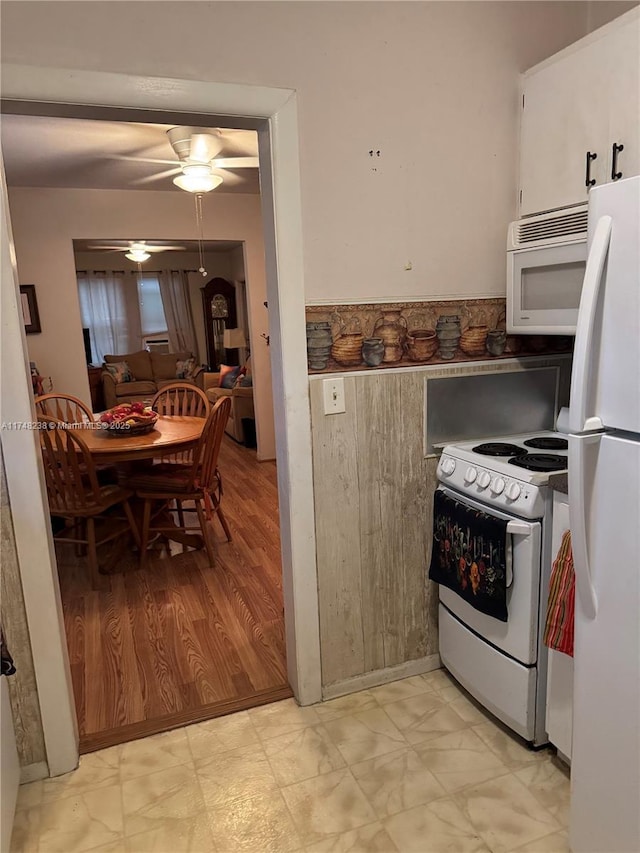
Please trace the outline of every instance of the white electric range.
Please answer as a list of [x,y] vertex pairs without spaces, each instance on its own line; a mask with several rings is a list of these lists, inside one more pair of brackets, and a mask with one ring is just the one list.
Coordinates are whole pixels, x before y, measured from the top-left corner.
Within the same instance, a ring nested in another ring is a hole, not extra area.
[[[549,474],[564,472],[567,466],[567,439],[561,434],[550,431],[529,434],[502,436],[450,444],[444,447],[438,466],[439,491],[471,510],[506,522],[506,589],[507,621],[502,621],[478,610],[456,592],[439,584],[439,632],[440,654],[444,666],[478,701],[519,735],[537,747],[548,742],[545,725],[547,650],[542,641],[551,561],[551,527],[552,495],[548,485]],[[467,537],[474,538],[474,530],[467,530]]]

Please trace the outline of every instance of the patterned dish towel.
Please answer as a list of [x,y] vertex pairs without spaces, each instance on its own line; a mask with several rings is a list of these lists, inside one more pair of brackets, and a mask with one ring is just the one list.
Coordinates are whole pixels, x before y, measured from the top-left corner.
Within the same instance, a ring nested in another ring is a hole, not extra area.
[[564,532],[559,550],[553,565],[550,581],[545,630],[544,635],[544,643],[550,648],[572,656],[574,651],[575,579],[570,530]]
[[507,621],[506,521],[469,507],[437,490],[434,497],[433,544],[429,575],[430,579],[451,589],[476,609],[503,622]]

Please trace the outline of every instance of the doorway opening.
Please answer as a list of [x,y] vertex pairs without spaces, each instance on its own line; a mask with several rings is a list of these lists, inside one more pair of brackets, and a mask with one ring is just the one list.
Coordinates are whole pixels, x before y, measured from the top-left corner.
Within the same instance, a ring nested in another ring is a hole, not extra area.
[[[225,484],[225,511],[234,532],[233,543],[216,534],[219,562],[209,567],[204,552],[161,548],[150,558],[144,579],[137,571],[133,552],[119,554],[116,571],[106,576],[104,589],[92,589],[81,556],[61,551],[57,559],[82,752],[292,695],[287,679],[278,515],[278,490],[276,464],[258,460],[255,452],[226,436],[219,461]],[[37,242],[21,241],[18,216],[14,224],[18,269],[34,266],[28,252],[36,251]],[[40,362],[38,369],[46,374],[46,345],[41,338],[34,347]],[[17,194],[11,179],[11,154],[5,145],[10,202]],[[73,334],[84,348],[83,324],[76,323]],[[65,393],[63,371],[53,390]],[[251,301],[251,269],[247,270],[249,305]],[[82,239],[90,235],[83,231],[73,235]],[[260,377],[260,368],[255,366],[256,385]],[[246,258],[245,241],[238,241]],[[78,306],[70,315],[78,320]]]

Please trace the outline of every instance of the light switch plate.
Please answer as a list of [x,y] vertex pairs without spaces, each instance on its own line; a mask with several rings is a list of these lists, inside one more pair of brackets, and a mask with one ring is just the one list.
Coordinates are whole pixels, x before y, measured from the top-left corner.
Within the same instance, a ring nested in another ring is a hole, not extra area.
[[341,376],[337,378],[329,378],[323,380],[323,389],[324,411],[325,415],[341,413],[346,412],[344,385],[344,380]]

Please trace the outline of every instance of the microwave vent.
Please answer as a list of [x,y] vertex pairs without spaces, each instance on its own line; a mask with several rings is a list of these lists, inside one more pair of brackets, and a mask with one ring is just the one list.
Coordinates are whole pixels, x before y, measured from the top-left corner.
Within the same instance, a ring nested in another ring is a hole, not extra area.
[[578,238],[586,236],[588,212],[584,209],[560,214],[556,213],[532,218],[528,220],[522,220],[517,223],[517,245],[528,245],[533,243],[554,241],[559,238],[564,239],[574,237]]

